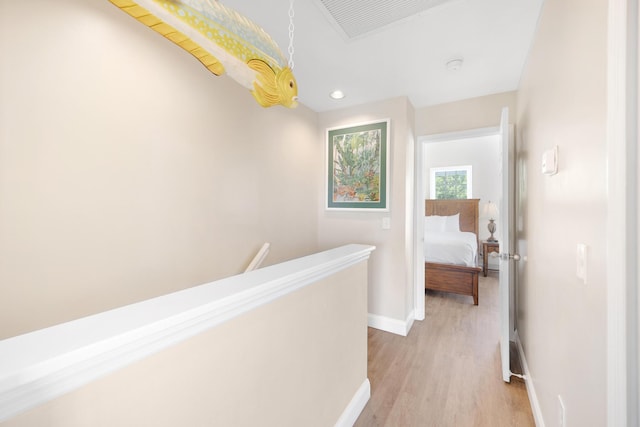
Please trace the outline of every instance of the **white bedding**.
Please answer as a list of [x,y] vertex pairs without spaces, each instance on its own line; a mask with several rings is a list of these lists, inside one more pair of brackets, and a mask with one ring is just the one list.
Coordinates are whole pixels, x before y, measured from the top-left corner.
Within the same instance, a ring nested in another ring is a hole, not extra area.
[[473,267],[477,267],[477,239],[475,233],[467,232],[430,231],[425,232],[424,249],[425,261],[436,263],[463,265]]

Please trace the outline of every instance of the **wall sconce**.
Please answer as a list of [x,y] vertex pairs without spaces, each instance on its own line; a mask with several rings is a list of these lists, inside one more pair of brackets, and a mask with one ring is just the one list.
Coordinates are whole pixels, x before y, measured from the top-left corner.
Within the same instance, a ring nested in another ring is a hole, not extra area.
[[494,233],[496,230],[495,218],[498,216],[498,209],[496,204],[490,201],[485,204],[483,211],[483,215],[485,218],[489,218],[488,229],[491,235],[487,240],[489,242],[498,242],[498,240],[494,238]]

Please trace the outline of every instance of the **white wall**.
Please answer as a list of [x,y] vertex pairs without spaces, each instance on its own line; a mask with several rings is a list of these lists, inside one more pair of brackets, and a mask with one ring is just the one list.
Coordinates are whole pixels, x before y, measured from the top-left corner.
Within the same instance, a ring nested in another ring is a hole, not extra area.
[[6,337],[242,272],[264,241],[272,243],[267,265],[317,251],[317,188],[313,183],[323,174],[316,113],[302,106],[295,110],[260,107],[247,90],[226,76],[215,77],[190,55],[103,0],[0,2],[0,169],[0,338]]
[[[566,426],[606,426],[606,250],[606,126],[607,2],[592,0],[547,0],[543,6],[538,28],[518,92],[517,170],[518,174],[518,251],[527,261],[518,263],[519,282],[517,324],[545,424],[554,427],[559,417],[558,396],[562,397],[566,410]],[[559,147],[559,173],[553,176],[543,176],[540,171],[542,152],[556,145]],[[588,250],[587,285],[576,277],[576,245],[586,243]]]
[[[342,212],[319,209],[318,222],[318,241],[321,248],[326,249],[347,243],[359,243],[375,245],[377,249],[372,253],[369,264],[369,313],[399,322],[405,322],[413,310],[414,299],[413,276],[414,268],[412,260],[413,237],[411,232],[413,219],[413,147],[414,143],[413,124],[414,111],[407,98],[396,98],[363,106],[321,113],[319,117],[320,132],[318,137],[325,150],[326,129],[390,118],[390,132],[389,177],[390,195],[388,200],[390,208],[390,212]],[[324,175],[316,180],[318,184],[320,207],[324,206],[326,187]],[[387,230],[382,229],[382,220],[385,216],[391,218],[391,228]],[[322,159],[327,159],[324,152]]]
[[417,137],[445,133],[499,126],[502,107],[509,107],[510,115],[510,123],[514,122],[516,111],[516,91],[495,94],[417,109],[415,115],[416,133]]

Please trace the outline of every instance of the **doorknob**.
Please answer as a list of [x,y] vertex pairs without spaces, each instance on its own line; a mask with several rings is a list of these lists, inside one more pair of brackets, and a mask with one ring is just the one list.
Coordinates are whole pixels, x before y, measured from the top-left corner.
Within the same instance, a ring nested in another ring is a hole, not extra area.
[[521,258],[519,254],[513,254],[501,253],[499,254],[494,252],[489,255],[494,258],[498,258],[498,257],[502,260],[507,260],[512,259],[518,262]]

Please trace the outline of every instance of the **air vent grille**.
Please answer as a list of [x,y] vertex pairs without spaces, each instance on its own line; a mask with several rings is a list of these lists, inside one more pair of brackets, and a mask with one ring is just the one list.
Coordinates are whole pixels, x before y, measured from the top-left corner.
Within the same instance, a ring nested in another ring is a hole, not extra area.
[[359,0],[317,0],[342,31],[347,38],[355,38],[380,29],[399,21],[452,0],[369,0],[365,1]]

